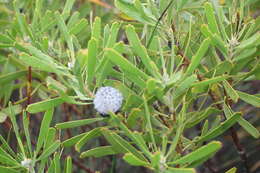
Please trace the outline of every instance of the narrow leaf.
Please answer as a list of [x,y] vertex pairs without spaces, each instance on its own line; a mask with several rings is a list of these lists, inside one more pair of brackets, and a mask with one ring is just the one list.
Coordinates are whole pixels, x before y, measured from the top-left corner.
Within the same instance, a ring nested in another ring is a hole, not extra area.
[[53,114],[54,110],[53,108],[50,109],[45,112],[42,122],[41,121],[41,125],[39,135],[36,147],[36,153],[38,153],[43,144],[48,132],[48,128],[49,129]]
[[64,102],[65,102],[61,97],[57,97],[57,98],[45,100],[40,102],[34,103],[29,105],[26,110],[31,113],[35,113],[42,112],[46,110],[48,110],[57,106],[63,103]]
[[136,157],[132,154],[130,153],[126,153],[123,158],[125,161],[131,165],[136,166],[143,166],[148,167],[149,165],[149,163],[141,160]]
[[149,78],[147,74],[146,74],[140,70],[126,59],[113,49],[108,48],[108,49],[105,50],[110,61],[116,65],[120,66],[122,69],[127,71],[127,72],[137,76],[139,76],[145,79],[147,79]]
[[252,136],[257,139],[260,137],[260,134],[257,128],[256,128],[250,123],[241,116],[240,118],[239,116],[238,122],[240,126],[242,126],[245,131],[246,131]]
[[225,89],[228,96],[236,103],[238,101],[239,97],[238,93],[235,91],[229,83],[229,81],[228,83],[225,79],[223,82],[223,84]]
[[237,91],[238,94],[240,98],[241,99],[246,102],[256,107],[260,107],[260,97],[259,97],[252,95],[239,91]]
[[196,173],[195,169],[191,168],[173,168],[169,167],[164,173]]
[[93,78],[94,78],[95,71],[97,60],[97,44],[96,40],[92,38],[88,43],[88,50],[87,67],[87,79],[88,85],[92,85]]
[[216,33],[220,35],[218,28],[217,22],[214,14],[214,10],[211,3],[207,2],[204,5],[206,15],[209,26],[210,29],[212,33]]
[[178,164],[182,165],[186,165],[187,166],[196,161],[206,157],[209,158],[213,154],[218,151],[221,147],[222,146],[220,142],[214,141],[208,144],[203,146],[196,150],[186,155],[175,161],[167,163],[176,165]]
[[49,146],[49,147],[44,150],[42,154],[38,157],[37,161],[41,160],[46,158],[52,154],[59,148],[61,143],[60,142],[58,139],[57,141],[56,141]]
[[201,45],[199,49],[193,57],[192,56],[191,62],[186,72],[186,75],[188,75],[192,74],[195,69],[196,69],[199,64],[200,64],[201,60],[207,51],[210,43],[212,41],[208,38],[204,40]]
[[72,173],[72,160],[70,156],[69,155],[66,159],[65,172],[66,173]]
[[[128,39],[130,42],[131,47],[132,47],[134,52],[140,57],[142,62],[146,68],[150,73],[151,74],[158,79],[161,76],[157,67],[154,63],[150,58],[148,55],[146,48],[141,44],[141,42],[138,37],[137,33],[135,31],[133,26],[129,25],[126,28],[126,32]],[[151,64],[153,63],[154,65]]]
[[209,140],[214,138],[220,135],[230,128],[233,124],[235,124],[241,115],[240,113],[235,113],[234,115],[223,122],[217,127],[209,132],[204,136],[200,137],[196,142],[201,142]]
[[217,83],[224,80],[228,78],[230,76],[220,76],[212,78],[197,82],[192,84],[193,87],[202,87],[207,86],[211,84]]
[[10,83],[9,82],[14,80],[17,79],[18,79],[26,75],[27,73],[27,71],[25,70],[21,70],[23,71],[18,71],[6,74],[0,76],[0,84],[2,85],[6,83]]
[[101,130],[100,128],[96,128],[94,129],[93,129],[87,133],[76,143],[75,147],[76,151],[80,152],[80,150],[82,147],[83,146],[91,139],[93,138],[101,135]]
[[94,118],[90,119],[87,119],[77,120],[61,123],[59,123],[55,125],[56,128],[61,129],[72,128],[81,126],[93,123],[95,122],[104,120],[104,118]]
[[93,149],[91,149],[87,151],[83,152],[80,154],[80,158],[90,157],[92,156],[96,158],[97,158],[109,155],[114,155],[119,153],[117,152],[115,152],[112,146],[100,146],[102,147],[97,147]]

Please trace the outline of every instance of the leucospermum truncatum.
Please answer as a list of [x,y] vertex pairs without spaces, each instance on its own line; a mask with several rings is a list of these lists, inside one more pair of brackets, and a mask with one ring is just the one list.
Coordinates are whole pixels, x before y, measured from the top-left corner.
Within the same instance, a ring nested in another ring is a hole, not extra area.
[[117,112],[120,108],[122,104],[123,98],[123,96],[120,91],[112,87],[102,87],[98,89],[95,95],[94,102],[93,101],[95,109],[101,114],[103,115],[107,115],[110,111],[113,112]]

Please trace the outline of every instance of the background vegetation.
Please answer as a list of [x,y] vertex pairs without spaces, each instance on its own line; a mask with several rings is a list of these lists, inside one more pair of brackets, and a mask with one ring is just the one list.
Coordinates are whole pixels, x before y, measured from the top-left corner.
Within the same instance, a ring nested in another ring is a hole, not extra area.
[[[259,92],[260,66],[259,62],[260,34],[259,1],[255,0],[136,0],[117,0],[113,1],[89,0],[0,0],[0,133],[0,173],[35,172],[39,173],[82,172],[93,173],[97,171],[108,173],[147,172],[168,173],[217,172],[259,172],[259,118],[260,96]],[[96,112],[92,103],[96,90],[102,86],[112,86],[121,91],[124,97],[124,102],[120,111],[103,117]]]

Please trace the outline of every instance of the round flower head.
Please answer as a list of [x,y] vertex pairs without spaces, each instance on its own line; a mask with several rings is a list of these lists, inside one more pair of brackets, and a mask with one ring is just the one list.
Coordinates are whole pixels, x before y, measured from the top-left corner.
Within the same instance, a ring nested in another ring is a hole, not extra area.
[[101,114],[103,115],[107,115],[110,111],[113,112],[117,112],[120,108],[122,104],[123,98],[121,92],[116,89],[112,87],[102,87],[98,89],[95,95],[94,102],[94,106],[97,111]]

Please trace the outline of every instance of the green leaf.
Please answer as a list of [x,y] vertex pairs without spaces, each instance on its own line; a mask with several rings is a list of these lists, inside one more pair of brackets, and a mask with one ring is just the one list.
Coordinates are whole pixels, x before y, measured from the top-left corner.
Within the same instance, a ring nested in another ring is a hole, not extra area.
[[23,126],[26,139],[26,144],[28,148],[29,152],[29,154],[30,158],[33,154],[32,150],[32,146],[30,134],[29,129],[29,113],[28,115],[26,111],[23,111]]
[[102,147],[97,147],[93,149],[91,149],[87,151],[83,152],[80,154],[80,158],[90,157],[92,156],[96,158],[97,158],[109,155],[114,155],[119,153],[115,151],[114,150],[112,146],[100,146]]
[[101,21],[100,17],[96,17],[94,23],[93,22],[92,35],[91,34],[92,38],[95,38],[96,40],[100,40],[101,36]]
[[213,154],[218,151],[221,147],[222,146],[220,142],[214,141],[212,142],[211,142],[188,154],[175,161],[167,163],[167,164],[176,165],[178,164],[188,166],[194,162],[195,162],[203,158],[208,158],[212,156],[212,154]]
[[142,110],[137,108],[133,108],[129,114],[127,118],[127,125],[132,128],[136,125],[137,119],[142,116]]
[[55,13],[55,17],[59,28],[65,40],[66,41],[70,51],[70,55],[73,61],[74,57],[75,59],[74,51],[74,47],[72,37],[69,33],[69,32],[64,20],[63,19],[60,13],[56,11]]
[[239,97],[238,92],[237,94],[236,90],[234,90],[230,84],[225,79],[223,82],[223,85],[225,89],[228,96],[236,103],[238,101]]
[[18,145],[21,152],[24,157],[26,156],[25,152],[25,148],[22,142],[21,137],[19,131],[19,127],[17,123],[15,113],[13,107],[11,103],[9,103],[9,112],[8,114],[10,119],[11,119],[13,130],[14,130]]
[[[16,155],[16,154],[12,149],[7,142],[3,137],[4,136],[0,135],[0,139],[1,143],[0,151],[4,151],[0,153],[3,155],[3,154],[9,157],[10,158],[14,157],[15,159]],[[12,157],[8,155],[11,154],[12,156]]]
[[171,144],[168,152],[166,156],[168,157],[169,156],[174,152],[181,137],[182,132],[183,134],[184,127],[179,125],[176,131],[176,135],[175,135]]
[[85,136],[88,132],[84,132],[86,133],[82,133],[73,137],[66,140],[62,142],[62,145],[65,147],[70,147],[76,144],[81,138]]
[[63,84],[49,76],[48,76],[46,80],[48,89],[53,90],[55,90],[61,94],[62,94],[66,93],[67,89],[67,87],[63,85]]
[[44,149],[46,149],[47,148],[55,142],[56,134],[56,129],[51,127],[51,128],[48,129],[48,133],[46,139],[44,141]]
[[6,167],[2,166],[0,166],[0,172],[5,173],[20,173],[20,171],[17,171],[11,168]]
[[72,173],[72,160],[70,156],[69,155],[66,159],[65,169],[65,173]]
[[16,160],[10,157],[6,156],[1,153],[0,158],[0,163],[5,164],[3,165],[16,166],[20,165]]
[[191,62],[185,74],[187,75],[191,75],[195,69],[196,69],[199,64],[200,64],[201,60],[207,51],[210,43],[212,41],[208,38],[206,39],[202,42],[202,43],[200,47],[194,56],[192,57]]
[[26,75],[27,73],[27,71],[25,70],[20,70],[22,71],[18,71],[6,74],[0,76],[0,84],[2,85],[10,82],[11,81],[16,80],[14,79],[18,79]]
[[232,69],[233,65],[233,63],[229,62],[231,61],[226,60],[220,63],[209,71],[210,72],[206,72],[204,75],[205,78],[211,78],[213,76],[220,76],[224,74],[229,74]]
[[112,48],[116,42],[117,40],[118,32],[120,28],[120,23],[116,22],[114,22],[111,27],[111,28],[108,38],[107,42],[105,47],[110,48]]
[[39,70],[46,71],[46,72],[50,72],[59,73],[59,72],[55,66],[56,65],[54,65],[50,63],[45,60],[46,61],[37,58],[33,56],[31,56],[25,53],[22,53],[20,56],[21,61],[25,62],[28,66],[31,66]]
[[192,84],[193,87],[203,87],[207,86],[211,84],[217,83],[226,79],[230,77],[228,76],[220,76],[212,78],[197,82]]
[[50,164],[47,171],[48,173],[51,172],[55,172],[55,160],[52,160],[51,159]]
[[0,42],[2,43],[11,44],[15,43],[13,42],[15,41],[8,36],[4,34],[0,33]]
[[226,173],[236,173],[237,172],[237,168],[234,167],[225,172]]
[[150,73],[151,74],[158,79],[162,78],[161,77],[159,70],[155,64],[150,58],[148,55],[146,48],[141,44],[141,42],[138,37],[137,33],[135,31],[134,27],[132,25],[128,25],[126,28],[126,31],[127,37],[134,52],[140,57],[142,62],[146,68]]
[[201,142],[209,140],[214,138],[220,135],[230,128],[232,125],[236,123],[241,115],[241,113],[235,113],[235,114],[223,122],[218,126],[212,130],[210,131],[205,135],[200,137],[196,142]]
[[27,50],[24,52],[29,52],[27,53],[37,58],[38,59],[47,63],[52,63],[53,66],[55,64],[56,66],[57,61],[56,61],[51,57],[48,55],[44,53],[40,50],[33,46],[29,45],[24,45],[24,48]]
[[140,107],[138,106],[142,105],[143,101],[141,97],[135,94],[131,95],[127,97],[129,98],[124,99],[126,100],[124,105],[122,109],[124,111],[128,112],[129,110],[129,112],[133,109],[131,108]]
[[60,154],[56,152],[55,151],[53,162],[54,160],[55,173],[61,173],[60,157]]
[[214,10],[211,3],[207,2],[204,5],[206,15],[209,27],[209,29],[210,29],[212,33],[218,33],[216,34],[220,35],[218,28],[217,22],[214,14]]
[[168,167],[168,169],[163,173],[196,173],[195,169],[191,168],[174,168]]
[[192,83],[193,85],[196,80],[197,82],[197,78],[196,75],[192,75],[186,78],[178,85],[176,90],[173,94],[175,98],[177,98],[186,92],[192,85]]
[[259,97],[252,95],[239,91],[237,91],[238,94],[240,99],[241,99],[249,104],[250,104],[256,107],[260,107],[260,97]]
[[241,116],[240,118],[239,116],[238,122],[240,126],[242,126],[245,131],[246,131],[252,136],[257,139],[260,137],[260,134],[257,128],[256,128],[250,123]]
[[244,49],[243,49],[240,51],[235,52],[234,60],[235,62],[239,61],[243,59],[244,59],[252,57],[251,58],[255,57],[251,55],[254,55],[256,53],[257,49],[256,47],[252,47],[254,48]]
[[142,23],[150,24],[151,25],[155,25],[156,21],[155,17],[150,13],[148,13],[147,9],[144,8],[141,4],[139,0],[132,1],[124,0],[116,0],[115,2],[115,6],[120,10],[126,14],[130,17],[141,22]]
[[[11,108],[8,107],[6,108],[1,109],[0,114],[0,123],[5,121],[9,113],[9,109]],[[13,105],[12,108],[15,115],[16,115],[22,112],[22,108],[21,105]]]
[[65,21],[68,15],[69,16],[70,13],[72,9],[73,5],[75,1],[76,0],[66,0],[66,2],[62,12],[62,15],[63,17]]
[[[16,165],[15,162],[19,165],[19,163],[14,159],[16,156],[12,151],[11,155],[12,153],[12,157],[9,153],[10,153],[9,149],[10,151],[10,147],[8,150],[6,146],[3,146],[7,144],[6,143],[2,143],[4,144],[1,144],[0,151],[0,158],[1,156],[0,161],[0,163],[4,163],[8,164],[9,163],[11,165]],[[1,137],[2,139],[2,136]]]
[[97,59],[97,53],[98,55],[97,48],[97,42],[93,37],[88,43],[88,50],[87,67],[87,79],[88,85],[92,85],[96,67]]
[[223,41],[219,35],[215,34],[212,33],[209,29],[207,25],[203,24],[201,27],[201,31],[202,33],[205,37],[209,37],[211,40],[212,45],[216,46],[224,55],[225,56],[229,55],[228,54],[228,51],[227,46],[224,41]]
[[120,120],[114,113],[112,113],[110,114],[112,119],[115,123],[116,124],[124,131],[126,136],[127,136],[139,147],[141,151],[143,151],[144,154],[149,158],[151,157],[151,153],[150,153],[148,148],[141,134],[137,132],[133,132],[123,123]]
[[46,138],[50,125],[53,115],[54,109],[52,108],[48,110],[45,113],[42,121],[41,124],[39,135],[36,147],[36,153],[38,153],[44,142],[44,141]]
[[[51,145],[43,151],[43,152],[37,159],[37,161],[42,160],[46,158],[55,152],[60,146],[60,144],[61,144],[59,140],[54,141],[56,142],[51,143]],[[51,142],[50,140],[49,142]]]
[[115,133],[109,131],[105,129],[102,132],[104,137],[106,138],[108,142],[112,145],[116,152],[125,153],[131,153],[141,160],[146,162],[146,159],[141,152],[140,152],[127,141],[125,140],[121,137]]
[[83,19],[82,19],[72,27],[71,28],[69,31],[69,34],[72,35],[76,35],[80,33],[82,31],[87,28],[88,22],[85,18]]
[[130,153],[126,153],[123,157],[124,160],[131,165],[136,166],[140,166],[149,167],[150,164],[147,162],[141,160],[137,158],[137,157]]
[[26,110],[31,113],[36,113],[45,111],[55,107],[65,102],[61,97],[57,97],[57,98],[45,100],[40,102],[34,103],[29,105]]
[[126,71],[127,76],[126,77],[134,83],[140,88],[142,89],[146,87],[146,84],[143,79],[140,78],[140,76],[137,76],[131,73],[129,73]]
[[81,126],[93,123],[95,122],[104,120],[104,118],[94,118],[90,119],[87,119],[77,120],[61,123],[59,123],[55,125],[56,128],[61,129],[72,128]]
[[15,10],[15,15],[19,25],[19,27],[18,27],[22,34],[22,36],[27,36],[27,34],[30,38],[30,39],[34,40],[34,37],[32,31],[30,27],[31,26],[27,24],[25,14],[20,13],[19,10],[18,6],[17,1],[13,1],[13,5]]
[[155,169],[160,169],[161,163],[161,161],[162,157],[163,157],[161,152],[156,152],[154,153],[153,154],[151,160],[151,167]]
[[93,138],[101,135],[101,128],[96,128],[94,129],[93,129],[85,134],[81,139],[80,137],[80,140],[76,143],[75,147],[76,151],[80,152],[80,150],[82,147],[83,146],[91,139]]
[[145,114],[146,124],[147,130],[149,134],[152,141],[152,142],[154,149],[157,149],[155,140],[151,121],[151,116],[147,101],[145,97],[143,95],[144,104]]
[[113,64],[117,65],[123,69],[121,70],[125,70],[127,73],[131,73],[132,75],[139,76],[145,79],[148,79],[149,77],[149,76],[140,70],[126,59],[122,56],[116,51],[113,49],[109,48],[105,50],[105,52],[107,55],[109,59]]
[[106,86],[111,86],[118,89],[123,95],[125,99],[126,98],[128,97],[132,94],[134,94],[136,93],[124,84],[123,83],[123,82],[116,80],[105,80],[103,84]]
[[257,33],[248,39],[241,42],[236,48],[236,50],[241,50],[257,46],[257,41],[259,41],[260,39],[260,34],[259,32]]
[[189,118],[186,124],[186,128],[190,128],[194,126],[206,118],[210,115],[212,115],[214,113],[221,113],[221,111],[219,111],[219,110],[215,108],[210,107],[208,108],[207,109],[196,113],[197,112],[192,113],[193,117],[192,115],[190,119]]

